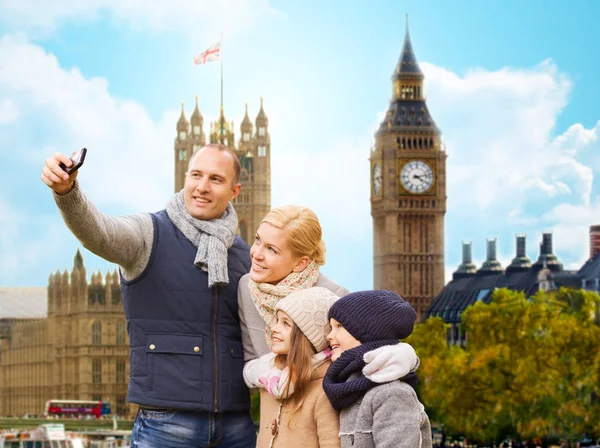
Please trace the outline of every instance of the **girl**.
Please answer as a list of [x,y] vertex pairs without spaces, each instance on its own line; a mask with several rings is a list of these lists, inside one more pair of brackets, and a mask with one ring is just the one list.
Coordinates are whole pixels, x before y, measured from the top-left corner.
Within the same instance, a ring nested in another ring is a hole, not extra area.
[[271,355],[265,355],[263,363],[247,363],[244,372],[245,382],[254,387],[261,387],[260,427],[258,437],[257,448],[277,447],[294,448],[313,448],[340,447],[338,414],[332,407],[323,390],[322,385],[323,378],[330,364],[330,353],[326,336],[330,329],[327,318],[328,309],[338,297],[326,288],[314,287],[293,292],[275,305],[276,321],[271,327]]
[[410,374],[401,381],[393,381],[383,384],[375,384],[362,374],[364,363],[363,356],[368,351],[394,343],[409,336],[413,330],[416,314],[412,307],[393,291],[363,291],[350,294],[335,302],[330,309],[328,315],[332,329],[327,337],[332,349],[332,364],[323,382],[324,389],[334,408],[340,412],[340,432],[342,448],[350,447],[365,448],[432,448],[430,421],[413,388],[416,383],[414,373]]
[[[325,288],[340,297],[349,294],[347,290],[330,280],[320,273],[320,268],[325,262],[325,244],[322,238],[322,230],[317,216],[310,208],[299,206],[284,206],[272,210],[264,217],[256,233],[256,237],[250,252],[252,264],[250,272],[241,278],[238,287],[238,307],[241,327],[245,361],[254,360],[270,352],[271,336],[271,328],[276,322],[275,307],[278,302],[292,292],[316,286]],[[395,344],[394,346],[382,347],[366,355],[365,375],[376,382],[387,381],[400,378],[418,366],[418,359],[410,344]]]

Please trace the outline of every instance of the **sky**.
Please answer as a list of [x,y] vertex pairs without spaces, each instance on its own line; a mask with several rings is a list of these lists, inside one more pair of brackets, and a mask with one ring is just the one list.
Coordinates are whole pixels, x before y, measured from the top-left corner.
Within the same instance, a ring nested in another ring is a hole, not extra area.
[[479,266],[485,258],[486,238],[497,238],[499,260],[506,266],[515,255],[515,233],[527,233],[527,253],[535,261],[543,231],[553,231],[554,251],[567,269],[577,269],[589,256],[588,226],[600,223],[599,173],[600,89],[598,85],[600,29],[597,25],[600,3],[590,0],[571,2],[548,0],[488,2],[474,1],[362,1],[175,0],[160,2],[105,0],[3,0],[0,11],[0,286],[46,286],[50,273],[72,269],[75,252],[81,248],[88,274],[117,268],[85,250],[64,225],[47,186],[39,179],[45,159],[55,152],[71,153],[85,145],[89,151],[78,178],[83,190],[103,213],[117,215],[161,210],[173,194],[173,143],[182,102],[189,118],[196,94],[206,124],[219,113],[219,63],[193,66],[192,57],[217,42],[222,31],[225,116],[239,128],[246,102],[252,119],[257,115],[262,97],[271,135],[272,207],[297,203],[314,209],[321,221],[328,251],[323,273],[351,290],[373,288],[372,231],[369,196],[369,149],[391,98],[391,76],[400,55],[408,16],[412,45],[424,73],[426,99],[447,151],[447,211],[445,223],[446,282],[461,261],[461,241],[473,241],[473,261]]

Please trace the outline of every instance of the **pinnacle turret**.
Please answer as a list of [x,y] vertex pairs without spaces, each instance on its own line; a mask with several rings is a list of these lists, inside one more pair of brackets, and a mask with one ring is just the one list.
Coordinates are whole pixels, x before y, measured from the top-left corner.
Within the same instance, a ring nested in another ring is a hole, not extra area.
[[199,110],[198,101],[198,96],[196,96],[195,99],[195,108],[192,114],[191,119],[190,121],[192,126],[198,126],[202,127],[203,123],[203,117]]
[[263,97],[261,97],[260,100],[261,103],[259,112],[258,113],[255,122],[256,127],[267,127],[268,125],[268,119],[264,111],[263,104]]
[[189,130],[189,123],[185,115],[184,107],[184,103],[182,101],[181,106],[181,113],[179,119],[177,123],[177,131],[180,132],[185,131],[183,132],[188,132]]

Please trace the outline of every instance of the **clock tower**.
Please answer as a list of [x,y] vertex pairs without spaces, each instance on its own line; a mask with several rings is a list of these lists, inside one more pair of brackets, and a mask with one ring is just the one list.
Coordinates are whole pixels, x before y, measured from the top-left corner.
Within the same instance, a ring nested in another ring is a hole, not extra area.
[[441,143],[441,134],[429,112],[423,92],[424,77],[413,50],[407,23],[406,33],[400,59],[392,77],[392,97],[384,119],[375,135],[375,143],[370,155],[371,183],[371,212],[373,219],[374,243],[374,288],[391,290],[399,294],[412,305],[417,313],[419,320],[423,320],[433,298],[444,286],[444,218],[446,210],[446,156]]

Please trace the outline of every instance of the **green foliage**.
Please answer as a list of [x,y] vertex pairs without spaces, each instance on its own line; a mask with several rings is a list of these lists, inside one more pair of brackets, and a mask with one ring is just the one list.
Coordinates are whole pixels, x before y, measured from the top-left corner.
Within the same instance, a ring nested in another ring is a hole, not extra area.
[[447,326],[438,318],[432,318],[417,326],[409,341],[422,359],[418,374],[421,381],[420,395],[433,419],[443,424],[450,434],[462,434],[472,440],[489,443],[500,441],[504,436],[559,438],[575,442],[584,431],[600,435],[600,358],[599,295],[588,291],[563,289],[526,298],[523,293],[503,289],[495,291],[491,304],[479,302],[466,309],[462,316],[463,327],[467,334],[467,342],[464,348],[447,346],[445,340]]
[[253,389],[255,390],[251,390],[251,417],[254,422],[258,422],[260,419],[260,391],[257,389]]

